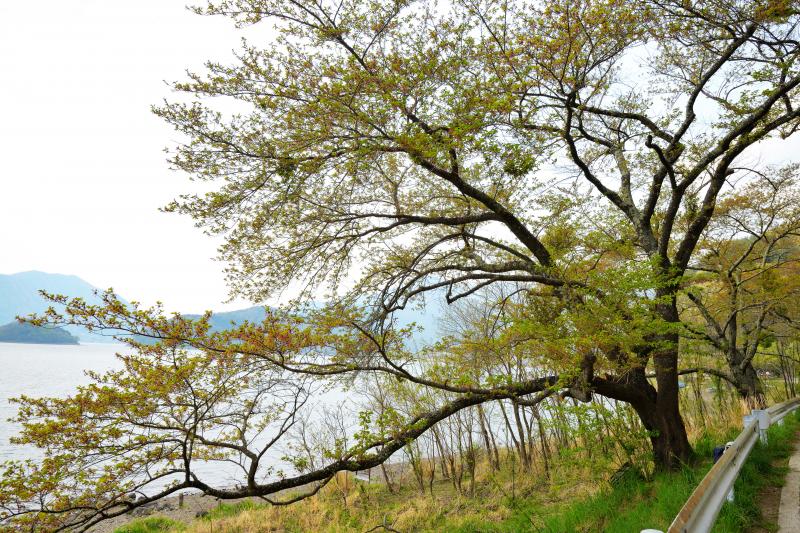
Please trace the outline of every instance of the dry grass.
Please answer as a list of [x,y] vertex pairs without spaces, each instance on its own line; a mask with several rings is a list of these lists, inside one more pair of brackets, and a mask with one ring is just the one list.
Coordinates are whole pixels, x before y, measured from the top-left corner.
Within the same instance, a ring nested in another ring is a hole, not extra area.
[[[580,501],[608,486],[607,480],[626,456],[618,451],[607,454],[588,451],[597,444],[585,436],[574,440],[579,443],[575,448],[560,449],[557,457],[551,458],[550,475],[545,474],[541,461],[537,461],[529,472],[523,471],[517,461],[504,460],[501,470],[492,472],[487,461],[482,461],[477,471],[474,495],[460,494],[448,480],[436,480],[432,491],[420,492],[409,478],[400,481],[393,495],[384,484],[364,484],[342,473],[316,496],[288,506],[255,505],[247,510],[223,506],[205,518],[196,520],[180,530],[186,533],[225,533],[306,532],[335,533],[372,530],[379,531],[470,531],[470,523],[499,523],[514,515],[518,519],[521,513],[531,523],[542,523],[542,517],[564,508],[565,502]],[[683,409],[687,430],[692,441],[723,443],[731,434],[732,429],[741,427],[742,416],[748,412],[748,407],[734,397],[708,398],[703,393],[703,404],[698,406],[695,394],[685,391]]]
[[603,484],[604,476],[599,476],[596,469],[587,464],[584,468],[570,467],[568,476],[560,478],[558,483],[549,482],[538,467],[531,472],[508,468],[492,473],[486,465],[482,465],[474,495],[459,494],[450,482],[441,479],[434,483],[432,492],[421,493],[406,483],[393,494],[389,493],[386,487],[378,484],[366,485],[350,478],[345,484],[342,475],[314,497],[289,506],[262,505],[229,516],[213,517],[193,522],[183,531],[190,533],[322,532],[329,533],[364,531],[383,525],[402,531],[441,531],[445,524],[447,529],[455,528],[476,519],[500,522],[515,513],[515,501],[537,500],[542,508],[570,499],[584,497],[593,493]]

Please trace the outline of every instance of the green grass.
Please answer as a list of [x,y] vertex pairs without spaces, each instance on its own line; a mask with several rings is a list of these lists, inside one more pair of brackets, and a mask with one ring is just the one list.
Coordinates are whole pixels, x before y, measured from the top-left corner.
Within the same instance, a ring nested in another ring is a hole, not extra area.
[[[155,516],[135,520],[119,528],[115,529],[114,533],[157,533],[181,531],[185,528],[182,523],[165,517]],[[234,516],[244,511],[254,509],[260,505],[246,499],[245,501],[229,504],[224,503],[211,510],[199,520],[217,520]]]
[[[545,515],[536,513],[542,508],[523,501],[506,502],[513,510],[512,517],[500,523],[470,521],[453,530],[459,533],[578,532],[632,533],[647,528],[666,530],[693,490],[711,466],[711,452],[715,444],[706,438],[695,444],[697,455],[702,458],[700,463],[677,472],[659,474],[649,481],[631,479],[615,487],[604,490],[593,496],[555,508]],[[714,531],[720,533],[740,532],[755,525],[770,526],[762,523],[758,503],[758,492],[767,485],[780,486],[783,482],[787,468],[773,465],[776,460],[785,458],[791,453],[795,433],[800,425],[800,414],[788,415],[783,426],[773,426],[769,431],[769,445],[757,444],[752,451],[735,484],[735,501],[723,506]]]
[[774,425],[769,429],[767,446],[757,444],[748,458],[734,486],[735,499],[733,503],[725,503],[713,531],[723,533],[742,530],[757,525],[777,530],[774,524],[762,524],[758,501],[759,492],[766,486],[782,486],[788,469],[784,466],[772,465],[779,460],[786,459],[792,452],[796,432],[800,426],[800,411],[795,411],[784,419],[784,425]]
[[710,466],[710,460],[695,468],[686,468],[677,473],[659,474],[652,481],[646,482],[630,480],[588,498],[563,505],[549,511],[547,515],[536,514],[542,508],[522,503],[512,504],[515,513],[507,520],[498,524],[473,522],[464,524],[456,531],[460,533],[511,533],[532,531],[553,532],[613,532],[626,533],[637,532],[646,527],[666,528],[685,501]]
[[244,511],[251,510],[264,505],[262,504],[257,504],[250,500],[245,500],[234,504],[222,503],[201,518],[203,520],[217,520],[234,516]]
[[158,533],[179,531],[183,529],[183,524],[165,517],[154,516],[156,517],[149,517],[136,520],[119,528],[115,529],[115,533]]

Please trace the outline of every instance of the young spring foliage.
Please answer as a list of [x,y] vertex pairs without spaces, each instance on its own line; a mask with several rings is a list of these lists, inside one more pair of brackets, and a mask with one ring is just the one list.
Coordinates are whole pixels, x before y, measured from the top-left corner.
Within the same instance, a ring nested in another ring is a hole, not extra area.
[[[260,25],[273,33],[260,47],[246,42],[230,64],[214,62],[174,87],[189,98],[163,104],[154,111],[186,137],[172,153],[172,165],[207,183],[208,194],[182,196],[166,209],[190,215],[204,230],[221,235],[233,292],[261,301],[293,285],[305,289],[301,297],[329,289],[337,303],[313,316],[278,315],[222,333],[209,333],[207,317],[197,321],[122,305],[109,293],[100,307],[71,301],[65,318],[53,313],[36,320],[121,330],[159,340],[155,345],[130,340],[134,354],[124,356],[125,370],[103,376],[69,400],[21,399],[22,441],[43,446],[49,457],[42,465],[10,464],[0,484],[0,502],[15,527],[82,528],[140,504],[121,500],[124,492],[172,475],[175,483],[142,500],[146,502],[187,487],[221,497],[267,496],[285,488],[320,486],[340,471],[374,467],[449,416],[493,400],[507,399],[532,405],[557,391],[588,401],[594,393],[630,404],[648,433],[657,468],[674,468],[693,456],[678,405],[680,317],[677,302],[680,286],[725,189],[740,189],[752,169],[744,169],[758,145],[791,137],[799,123],[798,8],[792,0],[561,0],[557,1],[221,0],[196,9],[199,13],[229,17],[238,25]],[[391,416],[391,409],[366,417],[355,441],[335,437],[315,467],[259,479],[265,448],[247,434],[281,435],[314,389],[376,376],[400,382],[433,402],[407,416]],[[428,298],[467,303],[492,290],[515,295],[489,348],[499,354],[496,360],[470,351],[477,334],[444,341],[439,350],[412,352],[392,325],[396,311]],[[193,468],[196,460],[230,460],[232,453],[244,476],[239,488],[210,487]],[[513,359],[513,372],[498,372],[493,364]],[[221,112],[220,98],[234,102],[237,113]]]

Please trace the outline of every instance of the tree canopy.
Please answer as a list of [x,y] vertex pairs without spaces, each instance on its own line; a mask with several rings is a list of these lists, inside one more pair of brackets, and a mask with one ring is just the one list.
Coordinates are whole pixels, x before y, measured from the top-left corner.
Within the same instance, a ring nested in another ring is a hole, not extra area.
[[[451,303],[498,282],[550,288],[554,298],[569,302],[572,288],[603,300],[602,288],[591,279],[599,264],[634,272],[646,261],[653,265],[652,312],[668,323],[680,322],[674,296],[724,188],[753,170],[746,155],[757,144],[790,136],[797,124],[796,7],[790,2],[646,2],[606,1],[524,2],[484,3],[212,2],[197,12],[229,16],[241,25],[272,23],[278,37],[268,47],[245,45],[234,65],[214,63],[175,88],[196,97],[192,103],[167,103],[155,111],[189,138],[174,152],[173,165],[218,186],[206,195],[183,197],[169,208],[193,216],[199,225],[226,238],[220,254],[230,265],[229,277],[233,290],[259,300],[294,283],[310,290],[322,288],[372,298],[381,317],[436,289]],[[598,358],[618,366],[614,395],[635,404],[652,429],[657,460],[666,465],[691,454],[677,407],[677,331],[666,330],[633,349],[599,349],[580,362],[589,383]],[[218,96],[238,102],[244,111],[230,115],[214,108]],[[644,380],[647,363],[655,364],[656,389]]]

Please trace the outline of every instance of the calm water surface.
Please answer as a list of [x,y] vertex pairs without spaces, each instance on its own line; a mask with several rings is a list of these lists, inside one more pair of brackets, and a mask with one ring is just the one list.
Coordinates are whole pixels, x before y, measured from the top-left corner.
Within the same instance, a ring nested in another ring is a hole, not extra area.
[[11,459],[34,459],[40,456],[36,449],[10,444],[8,439],[18,431],[19,426],[7,420],[16,414],[17,406],[8,399],[22,395],[34,396],[65,397],[75,392],[77,387],[91,382],[85,374],[85,370],[103,371],[121,367],[121,363],[115,358],[115,353],[125,346],[113,344],[47,345],[0,343],[0,461]]
[[[40,450],[28,446],[12,445],[8,440],[20,430],[19,425],[8,421],[17,413],[17,405],[10,402],[10,398],[26,395],[33,397],[66,397],[76,392],[77,387],[92,382],[84,373],[88,370],[101,372],[122,367],[122,363],[115,356],[117,352],[126,352],[129,347],[119,344],[45,345],[0,343],[0,463],[6,460],[38,459],[41,455]],[[197,462],[194,469],[203,480],[223,487],[236,485],[242,478],[241,471],[229,463],[207,463]],[[275,448],[265,454],[264,466],[283,463],[280,459],[284,450]],[[316,398],[322,403],[337,403],[343,400],[344,395],[339,392],[329,392]]]

